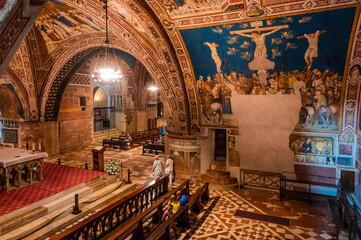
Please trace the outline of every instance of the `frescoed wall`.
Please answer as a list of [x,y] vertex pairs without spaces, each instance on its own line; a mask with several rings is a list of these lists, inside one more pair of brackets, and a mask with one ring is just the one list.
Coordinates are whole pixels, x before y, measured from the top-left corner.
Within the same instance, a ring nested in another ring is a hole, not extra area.
[[[264,95],[295,94],[300,88],[302,105],[299,116],[299,121],[295,129],[297,131],[339,131],[341,111],[340,107],[342,95],[342,83],[356,9],[352,8],[347,8],[328,11],[297,15],[263,20],[239,22],[223,25],[218,25],[200,28],[184,29],[179,31],[182,37],[192,64],[202,111],[201,117],[203,125],[213,126],[228,125],[237,125],[232,116],[232,110],[231,99],[236,95]],[[333,19],[343,21],[342,25]]]
[[57,48],[58,45],[69,37],[75,36],[83,33],[101,31],[102,27],[97,24],[91,17],[80,12],[62,2],[55,0],[49,0],[48,4],[44,7],[40,14],[35,22],[35,26],[39,34],[40,33],[49,54],[50,53]]
[[10,118],[17,119],[24,118],[24,115],[23,108],[19,99],[16,93],[15,92],[14,87],[10,84],[0,84],[0,111],[2,115],[3,118]]

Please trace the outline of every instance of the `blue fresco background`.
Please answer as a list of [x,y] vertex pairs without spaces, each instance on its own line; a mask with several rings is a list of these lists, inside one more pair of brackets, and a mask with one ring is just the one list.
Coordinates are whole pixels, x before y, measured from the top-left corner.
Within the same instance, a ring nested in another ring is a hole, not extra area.
[[[322,73],[326,69],[343,75],[352,26],[355,15],[356,7],[307,14],[295,15],[287,17],[277,18],[269,20],[259,20],[263,22],[263,27],[284,25],[288,24],[289,28],[280,30],[270,35],[265,37],[265,43],[267,47],[267,58],[275,62],[275,67],[274,71],[278,72],[283,71],[300,70],[304,70],[306,66],[304,55],[308,47],[308,42],[306,38],[297,39],[297,36],[316,32],[318,30],[326,30],[327,32],[320,35],[318,43],[318,57],[314,59],[312,69],[318,68]],[[248,29],[254,29],[250,26],[249,21],[234,23],[230,30],[228,25],[221,25],[199,28],[179,30],[191,60],[196,80],[201,74],[204,78],[210,74],[216,74],[216,66],[211,56],[211,52],[208,46],[204,45],[204,42],[214,43],[218,44],[217,50],[218,54],[222,61],[229,62],[229,68],[224,64],[222,64],[222,72],[230,73],[230,71],[243,72],[249,78],[254,71],[248,70],[248,63],[254,59],[253,56],[256,44],[250,38],[237,35],[231,35],[229,31]],[[243,59],[241,56],[244,51],[248,51],[252,54],[250,60]],[[227,43],[231,36],[238,36],[237,42],[232,44]],[[272,58],[271,48],[276,48],[280,55]],[[249,42],[250,46],[244,50],[240,46],[245,41]],[[233,56],[226,53],[232,46],[236,51]],[[281,39],[282,43],[278,44],[271,43],[273,37],[278,41]],[[284,31],[289,31],[289,38],[283,36]],[[285,43],[289,43],[290,49]],[[287,54],[285,54],[287,48]]]

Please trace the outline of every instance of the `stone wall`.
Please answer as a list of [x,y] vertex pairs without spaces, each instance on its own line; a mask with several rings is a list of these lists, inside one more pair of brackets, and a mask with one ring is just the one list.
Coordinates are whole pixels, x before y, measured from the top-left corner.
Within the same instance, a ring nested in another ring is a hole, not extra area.
[[[64,92],[60,105],[58,119],[59,117],[59,147],[60,151],[68,150],[84,146],[91,143],[93,135],[93,91],[92,84],[84,84],[82,85],[69,83]],[[85,97],[86,99],[85,106],[80,106],[80,97]]]
[[[239,95],[232,99],[232,109],[235,116],[238,121],[238,131],[239,135],[235,135],[235,150],[239,153],[240,159],[240,167],[242,168],[276,172],[289,171],[293,171],[294,154],[289,148],[289,137],[298,121],[298,116],[301,103],[299,96],[292,95],[278,95],[268,96],[264,95],[252,96]],[[239,174],[239,168],[230,167],[231,172],[237,177]]]

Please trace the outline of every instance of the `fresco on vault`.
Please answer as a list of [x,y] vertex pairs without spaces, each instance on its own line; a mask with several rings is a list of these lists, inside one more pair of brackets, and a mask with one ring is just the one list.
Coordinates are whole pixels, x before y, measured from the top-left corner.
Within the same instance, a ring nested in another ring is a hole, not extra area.
[[14,87],[10,84],[0,84],[0,112],[4,118],[16,118],[14,119],[24,118],[24,112],[20,101],[15,91]]
[[[230,2],[226,0],[158,0],[159,4],[167,11],[171,18],[196,16],[200,12],[204,13],[214,13],[223,12],[224,10],[228,11],[233,10],[240,10],[245,8],[245,0],[234,0]],[[150,1],[152,0],[147,0]]]
[[60,1],[54,0],[49,0],[45,6],[42,10],[35,22],[35,26],[38,32],[42,37],[46,46],[48,53],[50,53],[62,42],[68,38],[74,36],[78,35],[82,33],[91,32],[101,31],[102,29],[94,20],[93,18],[80,12],[69,6],[65,4]]
[[[260,95],[295,94],[299,88],[294,85],[303,86],[300,90],[302,102],[298,123],[295,130],[304,131],[338,131],[343,77],[356,8],[346,8],[329,11],[289,16],[264,20],[232,23],[230,24],[179,30],[186,48],[192,65],[202,109],[202,123],[206,125],[233,125],[231,99],[235,95]],[[339,24],[340,20],[344,24]]]

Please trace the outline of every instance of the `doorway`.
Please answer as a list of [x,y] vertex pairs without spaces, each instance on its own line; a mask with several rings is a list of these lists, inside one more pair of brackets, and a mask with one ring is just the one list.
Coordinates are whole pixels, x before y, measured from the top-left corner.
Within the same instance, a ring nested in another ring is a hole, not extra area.
[[214,149],[214,160],[217,161],[226,161],[227,147],[227,134],[225,129],[215,129],[214,140],[214,144],[215,148]]

